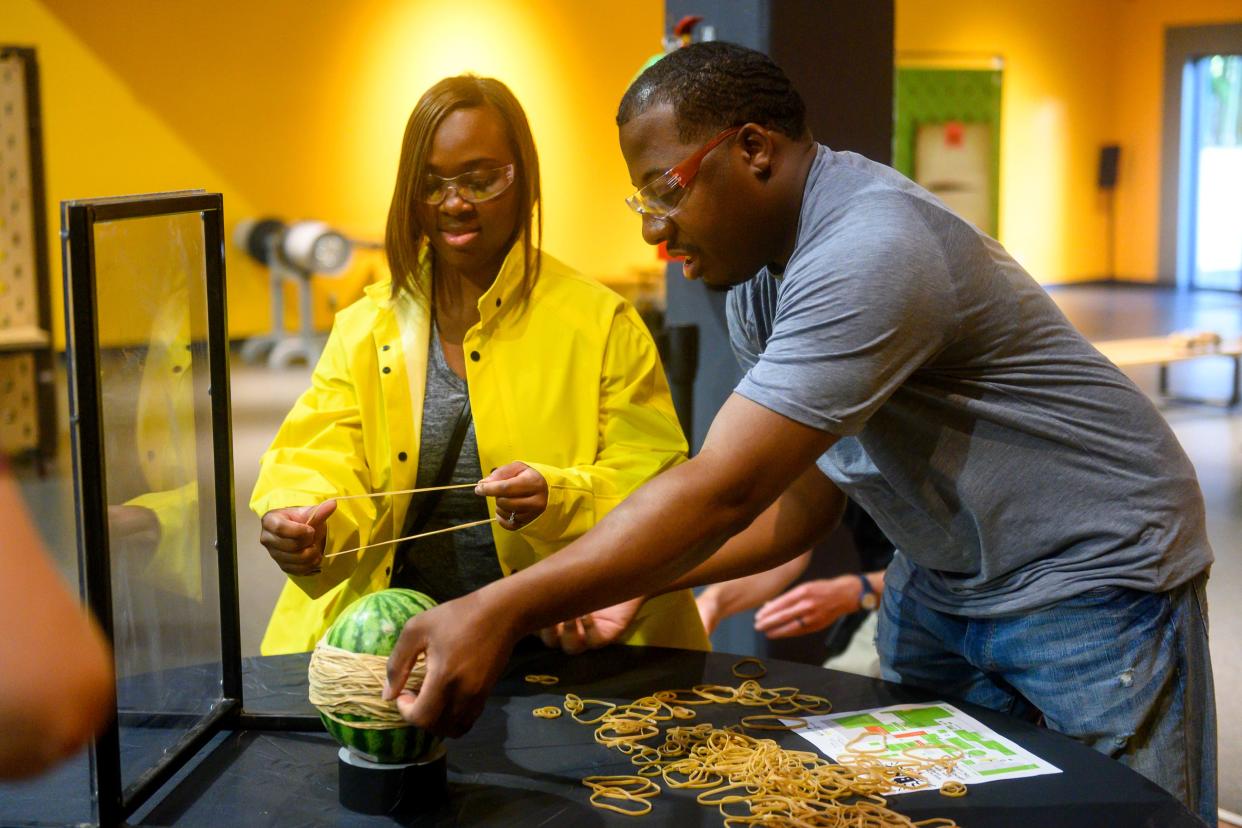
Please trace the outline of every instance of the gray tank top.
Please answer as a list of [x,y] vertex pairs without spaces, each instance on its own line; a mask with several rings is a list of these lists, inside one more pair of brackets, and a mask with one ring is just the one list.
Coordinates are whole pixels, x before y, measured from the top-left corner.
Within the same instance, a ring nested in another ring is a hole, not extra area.
[[[502,577],[490,525],[484,525],[401,543],[396,551],[391,586],[417,589],[441,603],[468,593]],[[416,486],[422,488],[433,484],[467,395],[467,385],[447,364],[437,330],[433,323],[431,332]],[[428,531],[489,518],[487,500],[475,495],[470,488],[443,492],[434,512],[421,531]],[[473,420],[468,427],[450,483],[473,483],[482,477]],[[411,525],[419,511],[419,495],[415,495],[407,514],[404,536],[412,533]]]

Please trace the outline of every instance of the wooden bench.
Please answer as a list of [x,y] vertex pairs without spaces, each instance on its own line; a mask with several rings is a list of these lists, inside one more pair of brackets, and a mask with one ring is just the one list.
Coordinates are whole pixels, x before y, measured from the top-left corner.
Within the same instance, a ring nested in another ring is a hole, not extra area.
[[1168,387],[1169,366],[1174,363],[1210,357],[1222,357],[1233,359],[1233,373],[1231,393],[1227,400],[1218,401],[1178,396],[1177,399],[1195,402],[1222,402],[1229,407],[1237,406],[1242,398],[1242,338],[1208,340],[1203,334],[1197,343],[1194,335],[1172,334],[1168,336],[1101,341],[1092,344],[1119,368],[1154,364],[1159,366],[1159,392],[1163,398],[1173,398]]

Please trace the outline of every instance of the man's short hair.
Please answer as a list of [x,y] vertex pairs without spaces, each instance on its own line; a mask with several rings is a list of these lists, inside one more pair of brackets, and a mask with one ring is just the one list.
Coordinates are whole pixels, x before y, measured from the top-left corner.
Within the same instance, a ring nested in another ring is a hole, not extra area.
[[670,53],[645,70],[629,87],[619,105],[616,121],[621,126],[656,105],[671,103],[676,115],[679,139],[686,143],[731,126],[756,123],[798,140],[806,135],[805,104],[783,71],[765,54],[736,44],[715,41],[691,44]]

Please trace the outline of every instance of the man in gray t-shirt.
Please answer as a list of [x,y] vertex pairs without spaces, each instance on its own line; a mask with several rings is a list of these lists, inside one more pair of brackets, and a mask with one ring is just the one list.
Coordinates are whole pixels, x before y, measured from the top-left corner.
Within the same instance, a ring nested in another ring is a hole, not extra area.
[[794,251],[779,276],[767,268],[729,293],[727,311],[734,350],[747,372],[735,392],[791,419],[841,437],[818,461],[819,469],[870,513],[899,551],[886,581],[939,611],[986,618],[1036,610],[1095,588],[1118,586],[1163,593],[1188,581],[1213,561],[1204,530],[1204,507],[1194,471],[1168,426],[1144,395],[1069,324],[1046,294],[1003,249],[922,189],[888,168],[851,153],[835,153],[819,145],[805,183]]
[[583,537],[545,561],[410,622],[389,663],[389,685],[400,687],[419,652],[433,650],[438,660],[416,700],[398,700],[409,722],[452,733],[465,727],[512,642],[524,631],[653,590],[726,580],[781,564],[823,537],[840,517],[843,490],[867,510],[898,548],[881,603],[877,643],[885,676],[1010,712],[1043,716],[1047,724],[1133,766],[1208,819],[1215,811],[1215,719],[1203,589],[1212,555],[1205,537],[1203,501],[1192,468],[1166,424],[1145,397],[1069,325],[1040,288],[1000,247],[912,183],[885,167],[816,145],[805,126],[803,102],[779,68],[761,53],[724,43],[702,43],[676,50],[639,75],[621,102],[617,122],[645,240],[685,259],[685,275],[731,292],[728,313],[733,344],[748,372],[717,415],[698,456],[650,481]]

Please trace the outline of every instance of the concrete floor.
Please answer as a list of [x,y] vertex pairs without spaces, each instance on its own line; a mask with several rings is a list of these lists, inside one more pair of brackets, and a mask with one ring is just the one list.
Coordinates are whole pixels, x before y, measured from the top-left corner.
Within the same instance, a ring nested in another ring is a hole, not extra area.
[[[1221,807],[1242,813],[1242,702],[1225,690],[1242,683],[1242,653],[1235,644],[1242,632],[1242,520],[1242,416],[1218,406],[1162,403],[1161,407],[1197,468],[1207,503],[1209,532],[1218,558],[1208,587],[1212,616],[1212,645],[1219,705]],[[269,614],[284,579],[258,542],[259,522],[246,506],[257,472],[257,462],[294,400],[309,383],[309,370],[299,366],[282,372],[246,365],[234,357],[231,378],[234,465],[242,642],[244,654],[255,655]],[[1093,286],[1054,288],[1049,292],[1074,323],[1092,340],[1161,334],[1182,329],[1211,329],[1227,335],[1242,332],[1242,295],[1218,293],[1184,293],[1144,287]],[[72,492],[63,384],[59,419],[63,447],[51,473],[40,479],[30,468],[16,467],[30,506],[53,554],[70,580],[77,579]],[[1172,381],[1175,392],[1218,397],[1227,396],[1231,369],[1227,361],[1204,361],[1173,367]],[[1157,373],[1153,366],[1129,372],[1145,391],[1155,395]]]

